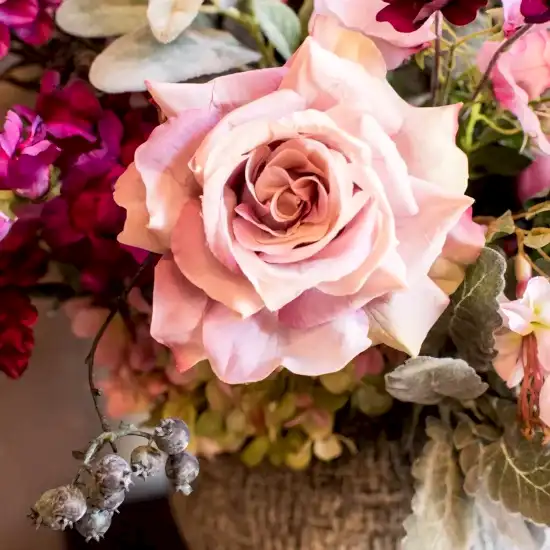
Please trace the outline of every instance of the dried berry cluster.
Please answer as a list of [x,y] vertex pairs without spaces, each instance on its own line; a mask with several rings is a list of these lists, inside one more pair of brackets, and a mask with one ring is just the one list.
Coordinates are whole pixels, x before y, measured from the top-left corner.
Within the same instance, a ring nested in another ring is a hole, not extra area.
[[[164,462],[166,474],[174,489],[188,495],[192,492],[191,483],[197,478],[199,471],[199,461],[192,455],[185,452],[189,442],[189,431],[186,424],[178,418],[169,418],[161,421],[152,435],[132,429],[123,429],[117,432],[106,432],[92,442],[85,455],[81,471],[73,483],[46,491],[33,506],[30,516],[38,527],[43,525],[55,530],[63,530],[68,527],[74,527],[87,540],[100,540],[110,527],[113,515],[123,502],[132,484],[132,473],[144,479],[159,472]],[[108,454],[96,459],[97,454],[105,444],[130,435],[139,435],[149,439],[148,444],[136,447],[131,454],[130,464],[117,454]],[[86,472],[90,475],[85,482],[78,481],[82,472]]]

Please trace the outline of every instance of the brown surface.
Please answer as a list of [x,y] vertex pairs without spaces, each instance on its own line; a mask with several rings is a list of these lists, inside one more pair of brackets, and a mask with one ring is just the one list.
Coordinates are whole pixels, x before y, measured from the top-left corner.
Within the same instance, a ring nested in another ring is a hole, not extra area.
[[395,550],[403,535],[402,522],[409,512],[411,495],[410,463],[399,455],[399,444],[380,439],[366,447],[358,456],[329,465],[317,463],[311,470],[303,473],[296,473],[266,465],[249,471],[236,457],[218,459],[212,462],[202,461],[196,491],[189,497],[177,496],[173,501],[176,518],[191,550]]

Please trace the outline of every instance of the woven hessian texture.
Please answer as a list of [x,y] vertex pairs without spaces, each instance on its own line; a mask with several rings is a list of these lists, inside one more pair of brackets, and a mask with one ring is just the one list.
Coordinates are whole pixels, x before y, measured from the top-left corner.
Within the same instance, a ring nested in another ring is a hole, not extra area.
[[188,497],[177,495],[172,502],[175,518],[191,550],[396,550],[403,535],[402,522],[409,512],[412,493],[412,481],[410,475],[410,463],[401,453],[399,444],[382,438],[370,444],[354,457],[327,464],[315,463],[306,472],[298,473],[265,465],[251,470],[240,463],[238,457],[222,457],[210,462],[201,459],[201,471],[194,493]]

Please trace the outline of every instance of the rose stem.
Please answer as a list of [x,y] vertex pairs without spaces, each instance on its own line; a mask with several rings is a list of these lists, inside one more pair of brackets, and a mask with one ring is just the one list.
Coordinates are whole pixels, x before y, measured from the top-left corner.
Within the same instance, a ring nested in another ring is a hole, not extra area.
[[490,75],[496,64],[500,56],[505,52],[518,40],[533,28],[533,24],[525,24],[522,28],[509,38],[503,42],[495,52],[474,92],[470,101],[473,103],[477,98],[490,78]]
[[439,84],[439,71],[441,52],[441,30],[442,24],[441,17],[441,13],[438,11],[435,16],[435,33],[436,35],[434,45],[435,49],[434,56],[434,62],[433,71],[431,77],[431,89],[432,105],[437,105],[437,101]]

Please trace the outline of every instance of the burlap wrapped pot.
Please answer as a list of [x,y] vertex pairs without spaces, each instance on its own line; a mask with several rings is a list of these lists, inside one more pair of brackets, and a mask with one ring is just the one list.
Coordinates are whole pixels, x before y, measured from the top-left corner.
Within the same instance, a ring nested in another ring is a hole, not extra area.
[[412,480],[410,472],[410,462],[397,442],[389,442],[384,436],[364,445],[356,456],[343,458],[331,463],[313,463],[304,473],[265,465],[251,469],[244,466],[236,456],[221,456],[212,461],[201,459],[201,472],[194,492],[188,498],[178,494],[172,501],[173,514],[190,550],[396,550],[403,535],[402,522],[409,512],[412,493]]

